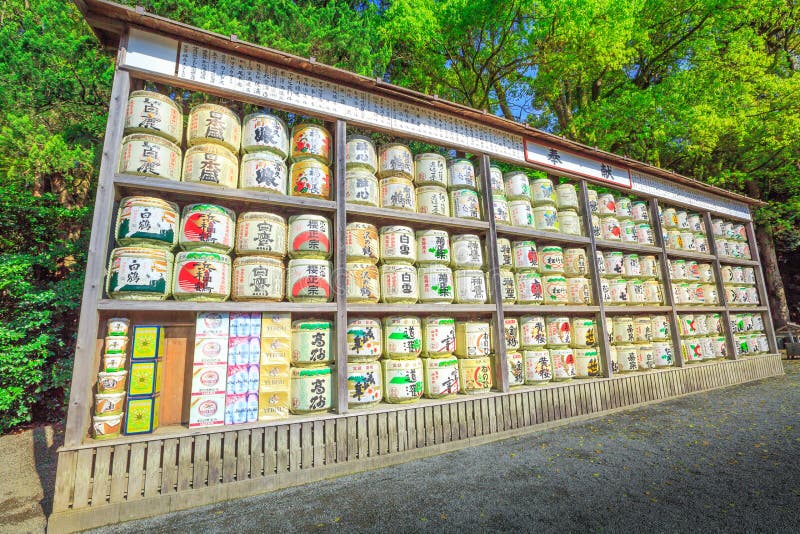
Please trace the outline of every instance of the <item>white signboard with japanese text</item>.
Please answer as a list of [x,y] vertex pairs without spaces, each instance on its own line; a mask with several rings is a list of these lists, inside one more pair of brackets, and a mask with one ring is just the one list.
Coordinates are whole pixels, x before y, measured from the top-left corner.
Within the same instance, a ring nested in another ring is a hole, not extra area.
[[564,171],[572,174],[605,182],[621,187],[631,188],[631,179],[627,168],[618,167],[603,161],[574,153],[556,147],[534,142],[528,139],[524,139],[526,161],[551,169]]

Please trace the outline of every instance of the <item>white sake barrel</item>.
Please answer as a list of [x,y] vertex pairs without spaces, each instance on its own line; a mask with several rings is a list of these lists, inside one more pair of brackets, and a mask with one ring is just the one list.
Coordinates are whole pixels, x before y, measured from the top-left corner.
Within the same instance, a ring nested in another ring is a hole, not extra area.
[[573,317],[571,320],[572,342],[572,347],[593,347],[597,342],[597,334],[596,323],[594,320],[587,318]]
[[612,216],[602,217],[600,222],[601,226],[601,238],[605,240],[621,241],[621,230],[619,220],[615,217]]
[[475,358],[490,355],[493,351],[491,336],[491,326],[489,322],[473,321],[457,321],[455,326],[456,338],[456,347],[454,353],[460,358]]
[[382,331],[380,321],[373,318],[355,318],[348,320],[347,327],[347,358],[349,362],[354,362],[377,361],[380,357],[382,353]]
[[656,367],[655,354],[654,348],[652,344],[645,343],[645,344],[637,344],[639,370],[645,371],[653,369]]
[[621,220],[628,219],[632,219],[633,215],[632,210],[632,201],[627,197],[621,197],[623,196],[615,198],[615,211],[617,218]]
[[442,358],[426,358],[422,359],[423,365],[424,381],[423,394],[426,398],[437,399],[445,398],[453,395],[459,393],[459,381],[458,360],[454,357],[446,357]]
[[456,218],[460,218],[476,220],[481,220],[480,198],[477,192],[470,189],[458,189],[450,191],[450,211],[452,216]]
[[524,358],[520,352],[508,352],[506,357],[508,382],[509,387],[515,387],[525,385]]
[[230,253],[234,246],[235,214],[230,210],[224,207],[211,204],[191,204],[184,207],[181,219],[179,243],[183,250],[187,250],[214,252],[226,254]]
[[217,144],[226,148],[234,153],[238,153],[240,148],[242,131],[239,117],[231,110],[223,106],[209,103],[205,103],[193,107],[189,114],[186,134],[187,146],[192,147],[203,144]]
[[186,150],[184,159],[182,179],[185,182],[208,185],[236,188],[238,183],[239,163],[236,155],[223,145],[209,144],[196,145]]
[[312,319],[308,320],[297,320],[292,322],[292,341],[291,364],[295,366],[308,366],[325,364],[334,362],[334,353],[332,349],[332,333],[333,323],[329,321]]
[[645,287],[642,280],[626,280],[628,302],[632,305],[640,305],[646,303]]
[[553,374],[553,381],[561,382],[570,380],[576,376],[573,348],[550,348],[550,355]]
[[634,318],[634,341],[637,343],[642,343],[651,342],[653,339],[653,324],[651,318],[648,316],[638,316]]
[[598,214],[603,218],[616,215],[616,200],[612,193],[603,193],[598,195]]
[[241,141],[242,149],[246,153],[267,151],[276,154],[281,160],[285,160],[289,154],[289,132],[287,126],[281,118],[264,112],[257,112],[245,116],[242,125]]
[[419,284],[419,301],[422,303],[452,303],[454,299],[454,284],[452,271],[447,265],[431,264],[418,267],[417,272],[417,276]]
[[691,339],[682,339],[681,344],[684,361],[687,363],[695,363],[703,360],[702,344],[699,339],[693,338]]
[[556,202],[556,197],[553,182],[548,178],[538,178],[530,181],[531,193],[531,199],[532,203],[538,206],[547,204],[553,206]]
[[533,208],[533,215],[534,227],[538,230],[545,231],[558,232],[560,228],[558,216],[558,213],[554,206],[548,205],[543,205]]
[[512,226],[534,227],[533,211],[529,200],[516,200],[508,202],[509,210],[509,215]]
[[285,268],[282,260],[263,256],[242,256],[236,258],[233,263],[232,286],[231,298],[235,301],[257,300],[262,301],[282,301],[285,295]]
[[585,249],[581,248],[567,248],[563,250],[564,268],[564,272],[566,276],[586,276],[589,274],[588,261]]
[[492,194],[505,194],[505,188],[503,178],[503,174],[500,168],[491,164],[490,169],[490,186]]
[[467,234],[465,235],[454,235],[451,240],[452,251],[451,258],[451,264],[454,269],[478,269],[482,268],[484,264],[481,243],[478,235]]
[[595,253],[595,262],[598,274],[601,276],[612,275],[617,276],[613,273],[609,273],[606,267],[606,263],[604,253],[598,249]]
[[639,352],[635,344],[621,344],[616,346],[617,356],[617,363],[619,368],[619,372],[622,373],[637,371],[640,367],[639,362]]
[[183,135],[183,115],[177,104],[169,97],[153,91],[140,90],[131,92],[128,101],[124,125],[124,134],[141,133],[149,134],[165,138],[172,143],[181,143]]
[[633,318],[630,316],[615,316],[613,320],[614,344],[626,344],[635,342],[635,334]]
[[377,173],[378,163],[376,150],[371,138],[360,135],[348,135],[346,139],[345,161],[347,169],[362,168],[371,174]]
[[123,198],[120,202],[116,223],[115,232],[116,241],[119,246],[134,246],[172,249],[178,243],[178,230],[179,212],[177,204],[169,202],[153,197],[136,196]]
[[620,233],[621,241],[625,243],[639,243],[636,234],[636,223],[630,219],[620,220]]
[[417,358],[420,354],[422,350],[422,331],[420,318],[412,316],[388,316],[383,318],[384,352],[383,356],[394,360],[411,359]]
[[666,341],[654,341],[652,344],[655,363],[655,367],[658,368],[668,367],[674,365],[674,360],[672,352],[673,352],[671,343]]
[[283,159],[279,156],[271,152],[252,152],[244,155],[241,160],[239,176],[239,189],[253,190],[286,195],[287,193],[288,169]]
[[575,378],[581,379],[598,377],[602,375],[600,368],[600,359],[598,350],[595,348],[578,348],[573,351],[575,363]]
[[332,407],[332,374],[330,365],[321,367],[291,367],[290,412],[294,414],[302,414],[326,411]]
[[288,245],[288,253],[291,259],[326,259],[331,256],[332,246],[331,223],[327,218],[318,215],[308,214],[289,216],[288,235],[287,239]]
[[445,230],[419,230],[416,232],[417,260],[417,265],[436,264],[449,265],[451,254],[450,237]]
[[423,364],[420,358],[403,360],[383,360],[384,382],[384,398],[389,403],[400,404],[417,402],[423,393]]
[[423,336],[422,341],[422,354],[427,357],[437,358],[450,355],[454,353],[456,346],[456,341],[455,320],[451,317],[430,316],[422,319]]
[[380,191],[377,178],[367,170],[363,168],[355,168],[346,170],[345,185],[345,197],[347,203],[366,205],[376,207],[380,206]]
[[175,260],[173,287],[173,297],[178,300],[222,302],[229,298],[231,291],[231,258],[227,255],[208,252],[180,252],[176,255]]
[[395,177],[401,177],[410,181],[414,179],[414,166],[412,153],[407,146],[399,143],[393,143],[382,146],[379,151],[378,171],[377,173],[380,178]]
[[285,219],[279,215],[263,212],[246,212],[240,214],[237,220],[235,250],[237,255],[248,255],[271,256],[282,258],[286,255],[287,247],[287,228]]
[[348,406],[351,408],[360,408],[374,405],[380,402],[383,398],[382,367],[380,362],[352,362],[347,364]]
[[464,189],[477,190],[477,181],[474,167],[470,161],[466,159],[453,159],[448,161],[447,167],[448,181],[448,190]]
[[106,284],[106,291],[112,299],[138,300],[163,300],[172,294],[173,262],[173,255],[165,249],[156,249],[137,247],[121,247],[113,250],[108,265]]
[[378,229],[373,225],[368,223],[358,222],[351,222],[346,225],[345,236],[345,249],[347,262],[363,262],[376,264],[379,259],[379,250]]
[[419,301],[419,289],[417,275],[417,269],[412,265],[401,263],[383,263],[380,268],[380,277],[381,301],[385,303],[396,303],[413,304]]
[[378,268],[374,263],[346,262],[346,296],[347,302],[356,303],[376,303],[380,300],[381,290]]
[[560,275],[543,275],[542,279],[543,293],[543,299],[544,303],[553,305],[564,304],[568,304],[568,298],[566,278]]
[[454,271],[455,302],[463,304],[481,304],[486,302],[487,298],[487,294],[485,280],[483,272],[479,270],[463,269]]
[[570,345],[572,342],[570,319],[568,317],[552,316],[548,316],[546,319],[547,342],[548,346]]
[[446,217],[450,217],[450,206],[448,194],[446,188],[432,185],[416,186],[416,203],[418,212],[423,214],[436,215]]
[[589,188],[591,189],[587,189],[587,201],[589,205],[590,212],[594,215],[599,213],[598,200],[598,194],[596,190]]
[[163,138],[148,134],[131,134],[123,138],[118,169],[119,174],[125,174],[160,177],[175,181],[181,180],[182,158],[181,149],[175,144]]
[[546,346],[547,341],[546,324],[544,316],[537,316],[528,315],[520,317],[520,323],[522,347],[525,349],[533,349]]
[[512,171],[504,174],[504,188],[506,197],[510,200],[526,200],[530,201],[531,194],[529,181],[527,176],[524,172],[518,171]]
[[539,254],[540,266],[540,270],[542,274],[563,274],[565,269],[563,249],[557,246],[547,246],[542,248]]
[[513,241],[513,263],[514,269],[518,271],[525,270],[539,270],[539,257],[535,242],[533,241]]
[[521,341],[519,319],[512,317],[505,317],[504,322],[503,329],[507,353],[520,350],[522,346]]
[[[513,271],[501,268],[498,274],[500,280],[501,298],[504,303],[514,304],[517,300],[516,283]],[[488,299],[488,302],[492,302],[492,291],[490,277],[490,273],[485,271],[485,276]]]
[[642,223],[649,222],[650,218],[650,215],[647,202],[642,200],[634,200],[631,204],[631,212],[633,220],[637,222]]
[[635,228],[635,232],[636,242],[640,244],[647,245],[654,245],[655,241],[654,234],[651,226],[647,223],[638,223]]
[[642,275],[641,270],[641,266],[639,256],[636,254],[625,254],[623,257],[623,274],[627,277],[639,277]]
[[525,383],[531,385],[542,385],[551,382],[553,378],[552,365],[551,366],[550,351],[547,349],[536,349],[532,350],[525,350],[522,352],[524,361],[525,371]]
[[511,223],[509,208],[506,198],[502,195],[493,195],[493,205],[494,217],[496,222],[502,224],[510,225]]
[[663,290],[661,282],[654,280],[646,280],[643,282],[644,296],[644,302],[646,303],[658,305],[663,303]]
[[416,195],[414,186],[410,178],[399,176],[390,176],[381,179],[379,185],[381,207],[386,208],[412,212],[417,212]]
[[575,184],[567,183],[559,184],[555,189],[556,199],[556,203],[558,210],[573,210],[577,211],[579,208],[578,196]]
[[385,262],[391,262],[395,263],[399,262],[412,264],[416,262],[417,258],[417,246],[414,232],[410,227],[404,226],[385,226],[380,228],[379,236],[380,238],[380,258]]
[[589,279],[585,277],[569,277],[566,279],[567,289],[567,304],[584,305],[591,305],[593,300],[591,289],[591,283]]
[[288,262],[287,275],[287,292],[288,300],[292,302],[329,302],[332,298],[331,269],[331,262],[325,260],[311,259],[293,259]]
[[541,276],[537,272],[531,271],[519,271],[515,273],[517,300],[517,304],[540,304],[544,301],[543,285]]
[[617,305],[624,305],[630,302],[628,291],[628,285],[626,280],[622,278],[615,278],[609,280],[611,303]]
[[576,211],[572,210],[559,210],[557,213],[558,224],[561,232],[570,235],[582,235],[581,222],[580,217]]
[[447,162],[445,157],[436,153],[422,153],[414,156],[415,166],[415,176],[414,181],[417,186],[426,185],[433,185],[446,188],[448,184]]
[[591,225],[592,235],[597,239],[601,239],[602,234],[601,225],[601,220],[599,216],[595,214],[591,214]]
[[502,269],[512,269],[514,264],[513,248],[510,240],[506,238],[497,238],[497,251],[499,266]]

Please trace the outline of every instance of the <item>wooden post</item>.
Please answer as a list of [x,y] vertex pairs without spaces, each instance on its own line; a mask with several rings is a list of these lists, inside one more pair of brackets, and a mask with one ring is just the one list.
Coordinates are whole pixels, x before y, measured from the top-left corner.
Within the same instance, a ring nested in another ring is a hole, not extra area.
[[656,239],[660,244],[662,250],[660,264],[664,294],[664,298],[666,305],[670,307],[670,331],[676,367],[683,367],[684,363],[681,347],[681,342],[680,333],[678,327],[678,316],[672,287],[671,276],[669,265],[669,258],[665,241],[663,238],[663,231],[658,206],[658,199],[654,197],[649,199],[653,231]]
[[606,324],[605,307],[602,296],[600,282],[600,274],[597,268],[597,248],[596,241],[592,227],[591,210],[588,199],[588,189],[586,180],[580,180],[579,185],[581,193],[581,214],[584,220],[584,226],[587,230],[590,240],[588,251],[589,255],[589,267],[593,298],[600,311],[596,315],[598,341],[603,363],[603,376],[607,378],[613,376],[610,345]]
[[335,342],[336,348],[335,380],[336,400],[335,412],[339,414],[344,414],[348,412],[347,365],[347,331],[346,262],[345,237],[347,223],[346,212],[345,180],[346,174],[346,122],[338,119],[335,124],[334,142],[335,146],[335,161],[334,176],[336,205],[334,270],[335,276],[336,322],[335,326],[336,338]]
[[778,348],[771,311],[771,308],[766,287],[765,278],[763,274],[763,266],[761,265],[760,254],[756,238],[754,226],[752,220],[745,223],[746,232],[751,252],[752,259],[758,262],[758,265],[753,267],[755,272],[756,286],[759,295],[760,305],[766,307],[766,310],[764,319],[765,333],[768,339],[769,346],[772,353],[779,353]]
[[504,316],[497,249],[497,235],[491,186],[490,166],[491,164],[489,156],[483,154],[480,158],[480,171],[483,202],[484,216],[489,225],[486,235],[487,264],[490,288],[496,307],[494,312],[493,333],[496,345],[496,355],[494,368],[496,389],[502,392],[509,392],[507,352],[505,343],[504,324]]
[[[98,371],[95,361],[96,343],[99,329],[97,307],[103,295],[107,250],[109,245],[115,192],[113,180],[117,168],[121,146],[127,102],[130,89],[130,77],[129,72],[117,69],[114,77],[94,209],[79,324],[65,432],[64,446],[75,446],[81,444],[89,426],[90,420],[90,408],[93,403],[93,377]],[[126,35],[120,41],[118,56],[119,63],[126,52]]]
[[715,281],[720,305],[724,307],[722,314],[722,319],[724,323],[724,328],[723,333],[726,339],[726,345],[728,353],[728,359],[737,360],[736,348],[733,333],[733,329],[730,318],[730,311],[725,294],[725,290],[721,274],[721,266],[720,257],[717,251],[716,244],[716,239],[713,233],[713,229],[710,212],[704,212],[704,221],[709,247],[709,251],[713,252],[714,258],[713,264]]

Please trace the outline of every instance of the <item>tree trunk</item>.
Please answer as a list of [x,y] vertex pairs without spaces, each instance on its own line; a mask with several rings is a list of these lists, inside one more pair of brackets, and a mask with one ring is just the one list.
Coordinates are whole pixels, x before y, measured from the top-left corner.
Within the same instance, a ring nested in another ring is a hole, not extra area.
[[765,283],[774,324],[776,329],[787,324],[790,320],[789,311],[783,281],[781,276],[771,229],[761,224],[756,224],[755,231],[765,279]]

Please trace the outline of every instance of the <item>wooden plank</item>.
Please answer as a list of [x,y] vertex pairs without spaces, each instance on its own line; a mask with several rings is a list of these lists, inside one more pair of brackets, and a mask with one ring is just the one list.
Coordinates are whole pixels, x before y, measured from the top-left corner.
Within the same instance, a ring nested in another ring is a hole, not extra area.
[[[265,476],[271,476],[277,473],[277,427],[265,427],[264,432],[264,472]],[[316,443],[317,435],[315,422],[315,466],[316,464]],[[319,432],[319,436],[322,436],[322,432]]]
[[397,419],[397,411],[387,412],[388,426],[388,454],[394,453],[398,451]]
[[[58,458],[56,476],[53,499],[53,511],[56,512],[66,511],[71,504],[75,477],[77,457],[77,451],[62,451],[58,453]],[[117,454],[121,459],[123,451],[118,451],[119,447],[115,447],[114,451],[115,455],[114,469],[112,471],[112,501],[114,497],[114,473],[117,474],[117,482],[119,479],[119,471],[115,468],[121,463],[117,458]],[[125,454],[127,451],[127,446],[123,446]],[[127,461],[123,466],[127,467]]]
[[162,479],[161,467],[162,459],[162,442],[158,440],[147,442],[146,461],[146,468],[144,492],[144,497],[151,497],[159,495],[161,491]]
[[276,427],[276,471],[279,475],[286,472],[290,469],[289,445],[290,441],[289,434],[289,425],[280,425]]
[[388,420],[388,416],[386,412],[378,414],[378,431],[379,435],[378,440],[378,444],[379,454],[383,455],[389,452]]
[[[264,445],[264,428],[251,428],[250,445],[250,478],[259,478],[263,476],[264,458],[264,453],[263,449]],[[197,462],[195,459],[195,470],[197,470]],[[197,450],[197,446],[195,444],[195,450]]]
[[458,403],[452,403],[448,405],[449,411],[449,416],[451,428],[451,432],[450,433],[452,441],[456,441],[461,439],[460,432],[460,428],[458,412]]
[[450,419],[450,409],[449,405],[445,404],[440,406],[441,410],[442,437],[442,443],[449,443],[452,439],[451,431],[452,429]]
[[300,469],[302,453],[300,432],[301,430],[301,425],[296,423],[288,425],[289,429],[289,441],[288,445],[289,465],[289,472],[296,472]]
[[223,433],[217,433],[209,435],[208,454],[208,471],[207,482],[208,486],[213,486],[220,483],[222,472],[222,449]]
[[144,478],[144,459],[146,447],[146,443],[133,443],[131,446],[128,474],[128,484],[126,498],[127,501],[137,500],[142,498],[142,494]]
[[199,489],[205,487],[208,473],[208,435],[198,435],[194,437],[194,464],[192,484],[192,489]]
[[364,460],[368,457],[368,433],[367,418],[364,414],[357,417],[357,434],[358,456],[359,459]]
[[465,403],[466,402],[462,401],[457,404],[458,410],[459,432],[460,439],[466,439],[469,437],[467,429],[466,414],[466,410]]
[[93,482],[92,487],[91,506],[97,506],[107,504],[107,493],[109,488],[110,478],[110,473],[111,447],[97,447],[95,455]]
[[560,419],[560,414],[557,409],[556,404],[557,396],[555,393],[553,388],[548,388],[544,390],[544,397],[546,404],[546,408],[548,412],[548,421],[554,421]]
[[484,430],[482,417],[481,410],[481,401],[484,399],[475,399],[472,405],[472,416],[474,421],[475,431],[475,436],[481,436],[488,433],[488,429]]
[[336,449],[335,426],[335,420],[326,420],[324,423],[325,447],[325,461],[326,465],[333,465],[336,460]]
[[[336,204],[336,214],[334,222],[334,284],[335,300],[337,307],[335,326],[336,336],[334,340],[336,359],[334,366],[335,380],[335,412],[341,415],[348,412],[347,334],[347,278],[345,240],[347,221],[346,192],[346,146],[347,126],[345,120],[335,120],[333,140],[335,144],[333,178],[335,183],[334,192]],[[338,436],[337,457],[340,462],[346,461],[346,428]]]
[[517,420],[517,409],[515,400],[513,395],[506,395],[504,401],[504,405],[506,409],[507,426],[513,429],[518,427]]
[[313,456],[314,451],[313,446],[313,422],[304,422],[301,426],[301,468],[306,469],[310,468],[314,465]]
[[528,426],[528,422],[527,405],[525,401],[525,396],[523,392],[519,392],[514,395],[517,404],[518,422],[518,427]]
[[73,500],[73,509],[87,508],[91,489],[90,487],[95,449],[82,449],[78,451]]
[[[112,465],[110,494],[109,499],[109,503],[115,503],[122,502],[125,498],[127,486],[127,475],[128,459],[130,450],[130,446],[126,444],[120,444],[114,446]],[[54,504],[54,510],[56,509]]]
[[467,424],[467,433],[469,437],[473,437],[476,435],[475,432],[476,431],[473,410],[474,400],[469,401],[465,402],[465,412]]
[[318,420],[313,422],[313,463],[314,467],[322,467],[325,463],[325,446],[324,423]]
[[[162,427],[172,425],[179,425],[184,421],[188,421],[188,402],[184,403],[184,387],[187,383],[191,387],[194,344],[194,327],[184,327],[172,326],[166,330],[167,334],[165,342],[165,355],[163,359],[163,377],[161,389],[159,423]],[[187,405],[185,412],[186,417],[184,419],[184,405]],[[191,395],[188,390],[185,395]]]
[[249,455],[251,446],[250,443],[250,430],[240,430],[237,435],[236,460],[237,458],[237,473],[236,475],[237,481],[247,480],[249,476],[250,459]]
[[347,461],[347,446],[348,442],[347,425],[346,419],[340,418],[336,420],[336,455],[337,463],[342,463]]
[[357,422],[358,420],[356,416],[347,417],[346,423],[347,431],[347,461],[356,460],[358,457],[358,433]]
[[435,444],[435,436],[433,418],[433,411],[432,407],[428,406],[423,409],[425,426],[425,446],[431,446]]
[[194,443],[193,437],[189,436],[180,438],[178,452],[178,464],[177,491],[185,491],[191,488],[193,472],[192,458],[192,454]]
[[408,449],[417,449],[416,417],[416,410],[412,408],[405,411],[407,432],[408,437],[407,446]]
[[484,434],[492,434],[490,411],[489,413],[489,400],[485,398],[480,399],[481,413],[482,425],[484,430]]
[[408,436],[406,430],[406,416],[403,410],[396,412],[396,422],[398,442],[398,451],[401,452],[405,451],[407,448],[407,444]]
[[426,445],[425,441],[426,435],[426,431],[424,417],[424,410],[421,408],[416,408],[414,409],[416,420],[416,428],[417,444],[417,448],[425,447]]
[[225,483],[233,482],[236,477],[236,441],[237,433],[234,431],[229,431],[224,433],[223,439],[222,470],[222,481]]
[[489,402],[494,406],[496,417],[497,432],[501,432],[506,429],[505,424],[505,417],[504,413],[503,408],[502,398],[498,397],[489,398]]
[[161,495],[176,492],[177,476],[178,450],[178,438],[165,439],[163,443],[162,460],[162,468]]
[[378,421],[377,414],[370,414],[367,416],[368,430],[368,456],[372,458],[377,456],[379,453],[379,442]]

